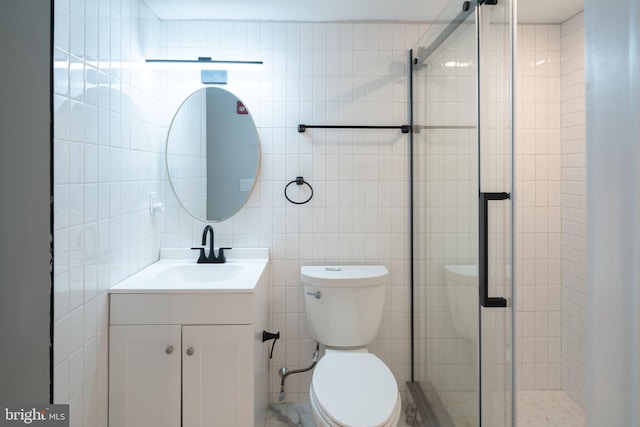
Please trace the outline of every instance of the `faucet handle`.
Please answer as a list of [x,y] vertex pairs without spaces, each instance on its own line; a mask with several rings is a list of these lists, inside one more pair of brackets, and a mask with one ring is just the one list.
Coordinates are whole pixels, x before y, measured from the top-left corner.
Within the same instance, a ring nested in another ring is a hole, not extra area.
[[196,261],[199,263],[200,263],[206,260],[205,253],[205,248],[203,247],[193,247],[190,249],[194,250],[198,250],[200,251],[198,260]]
[[221,247],[219,248],[218,249],[218,255],[216,259],[216,262],[222,263],[226,262],[226,258],[224,254],[224,250],[230,250],[233,248],[229,247]]

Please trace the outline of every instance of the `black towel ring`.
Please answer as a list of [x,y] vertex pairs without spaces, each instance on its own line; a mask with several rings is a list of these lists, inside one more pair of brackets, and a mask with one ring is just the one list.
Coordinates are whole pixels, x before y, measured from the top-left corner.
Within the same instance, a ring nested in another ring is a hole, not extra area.
[[[300,205],[309,202],[313,196],[313,189],[311,185],[307,182],[306,182],[302,176],[298,176],[295,180],[290,181],[285,187],[284,192],[285,198],[291,203]],[[289,198],[287,194],[287,190],[289,186],[294,183],[297,185],[301,185],[306,184],[309,188],[311,192],[310,196],[305,201],[299,202],[294,201]]]

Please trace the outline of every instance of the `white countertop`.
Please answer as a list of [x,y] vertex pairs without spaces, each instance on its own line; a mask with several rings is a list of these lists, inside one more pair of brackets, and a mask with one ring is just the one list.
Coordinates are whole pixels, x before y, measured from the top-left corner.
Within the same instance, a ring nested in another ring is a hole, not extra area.
[[[190,249],[161,249],[160,259],[152,264],[109,289],[109,293],[248,293],[253,292],[269,260],[269,250],[265,248],[239,248],[224,251],[228,262],[221,264],[197,264],[198,252]],[[242,271],[232,277],[214,281],[178,280],[176,274],[172,274],[174,267],[187,266],[194,269],[204,268],[237,269]]]

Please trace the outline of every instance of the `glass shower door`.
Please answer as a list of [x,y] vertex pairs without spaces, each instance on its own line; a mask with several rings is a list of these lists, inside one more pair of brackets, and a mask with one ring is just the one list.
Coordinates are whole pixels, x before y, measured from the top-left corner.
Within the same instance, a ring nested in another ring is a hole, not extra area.
[[412,152],[413,188],[413,282],[414,320],[413,384],[417,384],[433,426],[511,426],[512,411],[511,330],[511,161],[510,39],[503,40],[504,35],[511,35],[509,22],[503,19],[508,5],[452,1],[424,35],[412,52],[413,140]]
[[513,119],[512,84],[513,80],[512,59],[512,1],[500,0],[493,5],[487,2],[477,9],[479,63],[478,84],[478,133],[480,152],[479,195],[479,229],[480,245],[479,249],[480,339],[480,396],[481,425],[495,427],[510,426],[514,424],[513,341],[512,279],[513,275],[513,220],[512,199]]

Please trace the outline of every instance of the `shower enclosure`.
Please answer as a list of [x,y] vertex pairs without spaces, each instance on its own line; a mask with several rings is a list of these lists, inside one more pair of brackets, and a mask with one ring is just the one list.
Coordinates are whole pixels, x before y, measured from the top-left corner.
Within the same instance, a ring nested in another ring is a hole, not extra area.
[[512,2],[508,0],[486,0],[468,1],[452,0],[411,51],[412,76],[412,252],[413,277],[412,292],[413,313],[412,320],[412,379],[408,387],[426,424],[437,426],[512,426],[514,418],[513,290],[513,127],[513,48],[514,30]]

